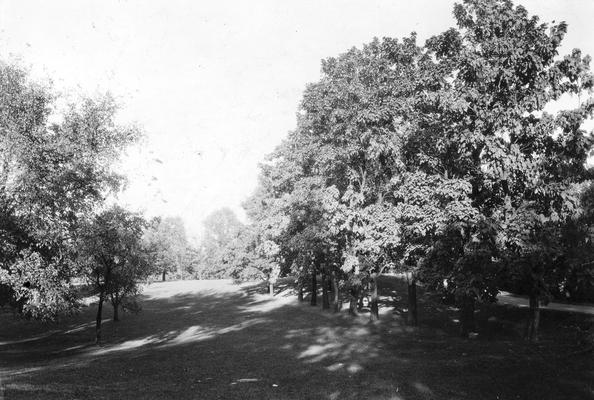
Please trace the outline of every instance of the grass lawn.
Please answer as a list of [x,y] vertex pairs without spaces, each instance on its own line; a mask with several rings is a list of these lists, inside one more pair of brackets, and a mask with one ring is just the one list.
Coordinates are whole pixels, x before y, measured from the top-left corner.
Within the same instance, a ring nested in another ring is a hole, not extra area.
[[383,305],[380,323],[370,324],[365,314],[353,319],[344,312],[335,314],[279,294],[273,300],[263,294],[264,285],[235,285],[220,281],[189,281],[152,284],[142,295],[142,312],[135,315],[123,314],[119,323],[111,322],[111,309],[106,309],[102,347],[93,345],[95,307],[91,306],[79,314],[55,324],[14,319],[10,313],[0,314],[0,399],[224,399],[552,399],[594,399],[594,354],[580,351],[584,331],[593,329],[593,316],[544,311],[542,318],[542,340],[534,346],[521,341],[523,310],[501,306],[482,307],[477,315],[481,334],[474,340],[458,338],[455,310],[421,293],[418,329],[405,326],[399,310],[405,307],[406,295],[404,283],[386,276],[381,282]]

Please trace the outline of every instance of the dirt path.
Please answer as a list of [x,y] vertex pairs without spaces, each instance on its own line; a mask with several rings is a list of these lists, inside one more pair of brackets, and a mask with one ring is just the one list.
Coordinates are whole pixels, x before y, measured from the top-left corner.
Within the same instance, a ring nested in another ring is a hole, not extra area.
[[2,318],[0,326],[0,370],[5,399],[377,399],[407,400],[414,399],[573,399],[594,398],[585,359],[553,365],[549,356],[535,353],[533,348],[504,341],[462,340],[424,321],[422,328],[410,328],[401,324],[399,315],[383,314],[382,324],[369,325],[365,316],[354,319],[296,303],[293,297],[278,296],[273,299],[260,293],[262,287],[246,285],[239,287],[223,281],[187,281],[153,284],[143,293],[143,311],[136,315],[124,314],[121,322],[114,324],[107,315],[104,331],[104,346],[98,347],[92,344],[94,307],[58,325],[47,325]]
[[[594,305],[582,304],[570,304],[551,302],[549,304],[540,306],[542,309],[546,309],[558,311],[580,313],[590,315],[594,315]],[[529,300],[528,298],[516,295],[506,292],[500,292],[497,298],[499,303],[525,308],[529,306]]]
[[[578,313],[589,315],[594,315],[594,305],[590,304],[571,304],[565,303],[551,302],[546,305],[541,305],[541,309]],[[529,307],[529,299],[526,297],[513,294],[502,290],[497,296],[498,303],[502,304],[515,306],[521,308],[525,308]],[[405,276],[402,274],[385,274],[384,277],[389,280],[406,280]]]

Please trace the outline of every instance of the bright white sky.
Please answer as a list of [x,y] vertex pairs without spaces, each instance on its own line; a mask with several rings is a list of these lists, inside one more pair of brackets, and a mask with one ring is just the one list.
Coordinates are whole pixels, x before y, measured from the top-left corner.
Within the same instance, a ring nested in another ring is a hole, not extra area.
[[[130,185],[119,201],[150,215],[180,215],[191,235],[200,235],[202,218],[223,206],[231,207],[241,216],[241,203],[255,188],[259,162],[295,127],[295,113],[305,85],[319,78],[320,60],[368,42],[375,36],[401,37],[416,30],[421,42],[453,25],[452,0],[363,0],[161,1],[18,1],[0,0],[0,58],[20,60],[36,77],[52,79],[55,88],[61,92],[79,94],[110,91],[123,105],[122,120],[140,123],[146,134],[145,143],[129,151],[121,169],[129,175]],[[594,36],[591,26],[594,16],[594,1],[584,0],[521,0],[530,13],[540,15],[543,21],[568,21],[569,29],[564,48],[567,53],[575,46],[594,56]]]

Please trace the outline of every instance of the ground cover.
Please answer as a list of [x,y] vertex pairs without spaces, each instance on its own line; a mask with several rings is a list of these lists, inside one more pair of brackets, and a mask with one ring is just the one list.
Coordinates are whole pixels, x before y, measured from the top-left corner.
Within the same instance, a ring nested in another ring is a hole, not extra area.
[[406,303],[405,286],[395,278],[381,279],[382,307],[380,323],[370,324],[365,312],[355,319],[345,313],[335,314],[295,301],[289,282],[280,285],[274,299],[264,294],[265,286],[253,284],[235,285],[227,281],[188,281],[151,284],[144,292],[141,302],[143,309],[139,314],[123,315],[120,322],[104,321],[103,346],[93,346],[93,304],[78,315],[50,324],[15,319],[7,312],[0,316],[0,360],[2,393],[5,399],[174,399],[575,399],[594,398],[594,356],[579,343],[588,329],[592,329],[592,316],[548,311],[543,313],[541,341],[533,346],[521,340],[523,310],[509,306],[480,307],[477,314],[479,337],[473,340],[458,338],[456,311],[428,293],[420,293],[419,328],[406,327],[401,315]]

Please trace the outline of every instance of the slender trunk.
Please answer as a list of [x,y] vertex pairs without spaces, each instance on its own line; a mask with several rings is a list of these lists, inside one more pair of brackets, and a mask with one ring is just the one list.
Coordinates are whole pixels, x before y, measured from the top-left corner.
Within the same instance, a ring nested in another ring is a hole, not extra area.
[[113,306],[113,318],[114,322],[118,322],[119,320],[119,305],[118,303],[114,303]]
[[269,280],[269,283],[268,288],[270,296],[274,296],[274,286],[273,282]]
[[339,291],[337,278],[335,272],[332,272],[332,276],[331,276],[333,291],[334,312],[340,312],[342,304],[341,304]]
[[408,277],[407,281],[408,285],[408,303],[407,324],[411,326],[418,326],[418,313],[417,292],[416,277],[411,273]]
[[311,298],[310,302],[311,306],[316,306],[317,304],[317,282],[316,269],[314,268],[312,272],[311,291]]
[[527,325],[527,331],[526,335],[527,339],[531,342],[536,342],[538,339],[538,332],[540,320],[540,303],[538,297],[534,295],[531,295],[529,301],[530,310],[529,319]]
[[474,297],[470,296],[464,295],[462,299],[461,310],[461,319],[460,317],[461,325],[461,335],[464,337],[468,337],[468,334],[475,331],[475,320],[474,316],[475,306],[475,301]]
[[298,292],[297,297],[299,302],[303,302],[304,300],[304,296],[303,291],[304,293],[303,284],[304,283],[300,282],[298,284]]
[[166,279],[166,272],[167,271],[163,270],[162,275],[162,281],[164,282]]
[[350,297],[349,308],[349,313],[354,316],[358,315],[358,311],[357,306],[359,295],[359,288],[351,288],[349,292]]
[[96,320],[96,336],[95,340],[96,344],[100,344],[101,334],[102,310],[102,308],[104,300],[104,293],[105,292],[101,291],[99,297],[98,307],[97,311]]
[[329,301],[328,282],[328,277],[326,272],[325,269],[322,272],[322,308],[325,309],[329,309],[330,307]]
[[372,276],[372,283],[370,303],[370,321],[374,322],[379,320],[379,306],[377,278],[377,274],[373,273]]
[[117,292],[115,294],[111,294],[110,297],[111,302],[113,309],[113,321],[118,323],[119,319],[119,306],[121,302],[120,296],[119,296]]

